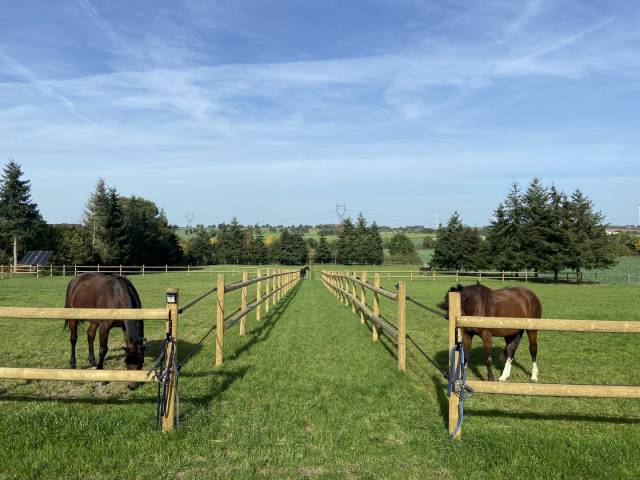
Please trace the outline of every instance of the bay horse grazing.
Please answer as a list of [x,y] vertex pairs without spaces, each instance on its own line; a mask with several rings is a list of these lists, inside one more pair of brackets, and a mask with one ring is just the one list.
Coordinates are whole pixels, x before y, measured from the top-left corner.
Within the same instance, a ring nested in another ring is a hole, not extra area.
[[[464,286],[460,285],[450,288],[449,292],[461,292],[462,315],[469,316],[531,318],[541,318],[542,312],[541,304],[535,293],[528,289],[520,286],[510,287],[493,290],[483,285]],[[505,381],[509,378],[511,371],[511,366],[524,331],[515,329],[489,329],[472,327],[474,328],[461,328],[463,338],[466,363],[470,357],[473,336],[476,335],[482,338],[487,369],[487,379],[493,382],[492,361],[492,336],[504,337],[506,343],[504,354],[506,360],[504,370],[498,380]],[[531,380],[537,383],[539,370],[537,364],[537,330],[526,330],[529,341],[529,348],[533,364],[532,367]],[[444,301],[438,306],[448,312],[448,293]]]
[[[65,307],[70,308],[141,308],[141,302],[137,292],[129,280],[121,276],[94,272],[81,274],[71,280],[67,288]],[[118,327],[123,329],[125,345],[122,349],[126,352],[125,363],[127,370],[141,370],[144,362],[144,326],[142,320],[106,320],[102,321],[91,320],[87,330],[88,350],[88,359],[91,366],[102,370],[108,349],[108,338],[111,328]],[[76,368],[76,358],[75,349],[78,336],[77,332],[78,320],[66,320],[64,325],[69,327],[70,332],[71,354],[69,362],[72,369]],[[98,362],[96,363],[94,352],[94,341],[98,328],[100,345]],[[127,386],[131,389],[136,388],[136,383],[130,382]]]

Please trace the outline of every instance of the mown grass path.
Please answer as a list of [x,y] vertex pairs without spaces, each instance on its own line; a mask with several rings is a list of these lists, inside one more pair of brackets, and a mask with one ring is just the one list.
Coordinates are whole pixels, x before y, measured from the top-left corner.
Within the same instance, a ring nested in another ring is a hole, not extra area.
[[[448,440],[445,425],[446,400],[440,374],[409,345],[409,372],[403,374],[397,371],[394,346],[386,342],[372,343],[369,329],[322,286],[320,280],[307,280],[258,324],[251,315],[245,337],[239,337],[236,326],[225,339],[226,362],[221,368],[214,368],[211,337],[182,371],[180,382],[182,428],[167,435],[154,431],[155,389],[150,384],[130,394],[122,383],[100,388],[84,383],[0,382],[0,478],[182,478],[416,478],[634,478],[640,470],[635,458],[640,448],[640,409],[635,401],[478,397],[468,402],[469,419],[465,423],[463,444],[455,449]],[[0,335],[0,364],[4,366],[36,366],[65,367],[68,356],[68,336],[55,321],[31,321],[20,325],[20,335]],[[1,305],[61,305],[64,292],[65,279],[20,279],[2,285]],[[184,303],[208,287],[202,277],[164,276],[132,277],[146,306],[160,306],[166,286],[180,286]],[[446,359],[446,324],[409,312],[409,331],[441,365]],[[213,322],[212,302],[204,302],[180,318],[180,351],[186,353]],[[415,283],[411,293],[432,304],[444,286]],[[119,333],[112,336],[107,368],[122,368]],[[606,353],[584,364],[589,374],[606,374],[600,365],[613,361]],[[146,335],[154,339],[149,347],[147,365],[157,352],[160,325],[150,326]],[[545,361],[548,366],[554,357],[552,336],[545,343]],[[16,321],[0,320],[0,330],[12,332]],[[565,299],[560,290],[549,290],[544,297]],[[618,343],[592,348],[615,353]],[[635,351],[627,342],[621,352],[632,359]],[[78,353],[79,360],[87,355],[81,334]],[[625,370],[625,378],[635,384],[638,373]],[[562,317],[563,299],[553,313]],[[599,290],[584,291],[592,298]],[[572,289],[574,299],[582,290]],[[551,367],[542,373],[551,376]],[[526,378],[524,371],[514,374]]]

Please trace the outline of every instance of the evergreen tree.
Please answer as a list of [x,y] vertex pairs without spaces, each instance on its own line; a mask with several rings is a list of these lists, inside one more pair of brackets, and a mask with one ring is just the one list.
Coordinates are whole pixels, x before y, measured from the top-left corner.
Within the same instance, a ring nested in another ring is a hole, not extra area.
[[606,268],[615,264],[615,258],[612,243],[606,235],[606,227],[602,213],[593,211],[593,203],[579,189],[572,194],[568,207],[570,219],[569,224],[570,251],[569,266],[576,271],[579,280],[581,280],[582,271],[585,269]]
[[105,230],[105,238],[106,250],[103,259],[104,263],[109,264],[114,264],[125,263],[130,246],[128,233],[118,194],[116,188],[109,188],[107,191],[107,201],[104,226]]
[[199,224],[195,229],[195,236],[191,243],[191,256],[197,265],[205,265],[211,262],[213,255],[213,248],[210,239],[210,234],[204,226]]
[[366,264],[370,263],[370,255],[368,243],[368,234],[369,232],[367,222],[362,213],[360,213],[357,218],[353,235],[353,247],[352,263],[359,264]]
[[22,178],[23,172],[19,164],[12,160],[4,168],[0,188],[0,233],[5,241],[11,245],[14,266],[17,262],[18,249],[34,238],[38,231],[44,224],[36,203],[31,200],[30,181]]
[[548,263],[548,259],[553,252],[553,245],[551,245],[551,215],[548,190],[542,185],[540,179],[536,177],[531,182],[522,198],[523,212],[522,216],[523,220],[521,242],[521,258],[526,267],[537,272],[545,269]]
[[315,255],[314,259],[316,263],[324,264],[325,263],[331,263],[333,260],[330,248],[327,242],[325,234],[321,231],[320,233],[318,245],[315,251]]
[[440,227],[437,232],[436,242],[434,247],[434,251],[431,262],[434,267],[454,270],[472,270],[478,268],[479,263],[480,243],[481,241],[479,231],[475,228],[468,227],[464,226],[458,213],[454,212],[448,222],[446,227]]
[[368,232],[367,236],[368,254],[369,252],[368,263],[380,265],[384,262],[384,256],[383,241],[377,224],[374,220],[371,225]]
[[260,227],[257,224],[254,228],[255,234],[253,240],[253,246],[252,250],[253,254],[253,263],[260,265],[267,263],[268,259],[268,250],[265,244],[264,238]]
[[86,229],[90,232],[93,257],[93,262],[105,263],[105,259],[108,255],[108,251],[106,227],[107,212],[109,200],[108,195],[108,189],[103,178],[99,178],[94,191],[90,196],[85,209],[83,223]]
[[339,227],[337,235],[336,248],[337,259],[338,263],[346,264],[350,264],[354,263],[355,253],[354,245],[355,227],[350,218],[346,218]]

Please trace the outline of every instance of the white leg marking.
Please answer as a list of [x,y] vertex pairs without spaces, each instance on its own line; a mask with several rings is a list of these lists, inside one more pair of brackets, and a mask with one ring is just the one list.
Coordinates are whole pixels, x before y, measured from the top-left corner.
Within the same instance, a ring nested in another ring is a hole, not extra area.
[[509,378],[511,371],[511,367],[513,359],[509,358],[507,358],[504,369],[502,374],[499,378],[499,381],[505,381]]
[[532,372],[531,379],[533,382],[538,382],[538,376],[539,370],[537,364],[537,362],[533,362],[532,368]]

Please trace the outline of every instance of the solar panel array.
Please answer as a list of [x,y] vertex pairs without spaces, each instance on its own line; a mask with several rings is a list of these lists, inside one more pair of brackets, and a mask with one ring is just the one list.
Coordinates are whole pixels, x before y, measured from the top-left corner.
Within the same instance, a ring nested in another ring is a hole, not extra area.
[[18,264],[25,265],[46,265],[49,259],[53,253],[52,251],[28,251],[21,260]]

